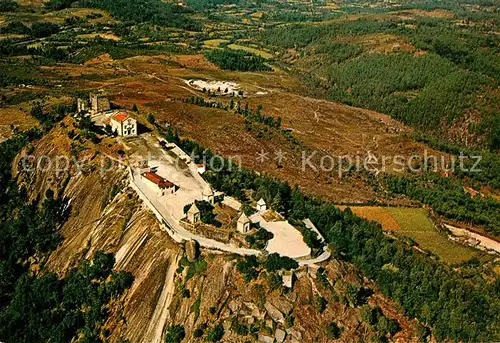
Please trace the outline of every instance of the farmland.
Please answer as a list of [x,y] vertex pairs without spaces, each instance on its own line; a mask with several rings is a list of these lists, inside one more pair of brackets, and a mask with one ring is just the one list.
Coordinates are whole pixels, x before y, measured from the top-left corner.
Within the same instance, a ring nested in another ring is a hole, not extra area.
[[269,59],[273,57],[270,53],[265,51],[250,47],[236,44],[230,44],[229,43],[228,48],[236,50],[241,50],[246,51],[251,53],[262,57],[266,59]]
[[[126,154],[128,150],[112,132],[90,132],[58,102],[75,112],[76,99],[88,99],[90,93],[100,93],[109,99],[112,109],[123,110],[163,138],[197,154],[218,155],[242,165],[242,169],[215,171],[208,166],[204,176],[217,190],[240,199],[246,212],[260,196],[284,218],[299,221],[308,217],[319,229],[332,251],[332,261],[323,264],[321,269],[349,267],[348,281],[365,280],[362,284],[343,285],[344,273],[306,273],[291,292],[284,292],[277,273],[245,282],[251,292],[274,282],[273,297],[299,293],[297,310],[285,320],[293,331],[304,324],[299,318],[321,318],[303,332],[302,341],[332,341],[324,333],[327,327],[341,341],[419,341],[455,341],[498,341],[498,263],[496,257],[449,240],[439,223],[447,221],[484,231],[493,239],[499,238],[500,160],[500,51],[498,6],[487,0],[446,0],[383,2],[316,0],[269,1],[207,0],[89,0],[1,1],[0,7],[0,141],[20,135],[19,130],[29,130],[26,152],[56,148],[68,154],[94,159],[103,153]],[[219,273],[196,275],[189,284],[176,269],[179,252],[168,268],[169,282],[155,268],[165,264],[162,259],[144,259],[131,269],[143,281],[140,272],[148,267],[158,280],[148,280],[148,296],[166,304],[165,298],[180,296],[169,309],[141,302],[149,311],[133,311],[139,322],[125,313],[126,323],[139,337],[138,327],[151,327],[159,339],[168,328],[148,322],[149,318],[165,319],[175,312],[173,324],[185,324],[186,341],[217,324],[221,329],[227,305],[242,300],[226,297],[221,306],[205,292],[207,283],[221,275],[241,277],[230,268],[247,263],[252,274],[260,263],[222,255],[217,265],[202,251],[202,261]],[[54,265],[69,265],[81,257],[90,257],[99,244],[113,252],[114,239],[80,228],[88,219],[103,217],[101,206],[68,230],[81,230],[80,239],[62,242],[68,247]],[[446,162],[463,155],[484,156],[480,174],[458,170],[427,170],[426,154]],[[43,187],[29,199],[42,199],[47,187],[59,187],[57,181],[36,173],[22,179],[31,189],[42,183]],[[1,287],[0,325],[5,305],[10,306],[12,289],[23,290],[7,272],[6,287]],[[381,300],[390,304],[381,310],[392,318],[407,316],[417,325],[373,318],[381,315],[372,305]],[[120,184],[104,197],[135,201],[126,184]],[[91,187],[70,193],[78,196],[71,211],[89,212],[77,205],[88,200]],[[148,236],[158,256],[167,250],[160,231]],[[232,226],[237,213],[216,212],[223,225]],[[64,182],[72,189],[91,182],[87,175]],[[125,215],[118,205],[115,214],[131,218],[138,225],[144,225],[142,215]],[[8,260],[28,270],[32,256]],[[111,342],[119,341],[120,328],[110,323]],[[248,333],[255,328],[240,325],[237,314],[231,324]],[[384,164],[373,169],[363,164],[368,157]],[[17,227],[0,226],[8,241]],[[125,222],[120,235],[129,236],[133,230]],[[404,156],[404,168],[398,168],[394,156]],[[233,285],[230,277],[213,290]],[[19,250],[14,240],[5,254]],[[362,163],[345,165],[343,156]],[[314,237],[304,235],[304,243],[315,244]],[[262,306],[266,304],[264,292],[257,292]],[[35,209],[22,199],[20,208]],[[121,263],[129,257],[121,249]]]
[[[382,225],[383,229],[389,231],[405,236],[415,241],[419,247],[436,255],[443,261],[453,264],[463,262],[469,260],[477,255],[477,251],[473,249],[454,242],[448,239],[445,234],[438,231],[435,225],[430,218],[428,210],[420,208],[382,207],[370,206],[355,206],[350,208],[352,212],[364,218],[377,222]],[[346,206],[338,206],[343,210]]]

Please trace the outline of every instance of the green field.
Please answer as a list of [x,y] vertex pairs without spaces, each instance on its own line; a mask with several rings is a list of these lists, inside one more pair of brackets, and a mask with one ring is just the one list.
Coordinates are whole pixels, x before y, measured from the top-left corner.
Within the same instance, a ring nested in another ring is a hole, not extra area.
[[210,39],[212,40],[207,40],[203,41],[203,43],[204,47],[211,48],[216,48],[220,46],[221,44],[229,42],[228,40],[224,39]]
[[420,208],[387,208],[388,211],[400,226],[400,233],[415,240],[423,250],[427,250],[440,257],[441,260],[450,263],[458,263],[469,260],[478,254],[476,250],[451,241],[445,236],[438,232],[430,218],[427,210]]
[[231,44],[227,46],[229,47],[228,48],[235,50],[241,50],[249,52],[262,57],[266,59],[269,59],[273,57],[273,55],[267,52],[253,48],[245,46],[235,44]]

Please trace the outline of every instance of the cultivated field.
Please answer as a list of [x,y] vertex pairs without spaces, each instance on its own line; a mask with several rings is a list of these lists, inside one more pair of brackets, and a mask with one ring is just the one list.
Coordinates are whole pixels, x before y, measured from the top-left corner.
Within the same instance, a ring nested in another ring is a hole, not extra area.
[[[429,213],[426,209],[420,208],[379,207],[374,206],[361,206],[357,207],[350,207],[352,212],[361,217],[380,223],[384,230],[397,232],[414,240],[421,248],[430,252],[440,257],[440,259],[449,263],[458,263],[469,260],[478,254],[474,249],[461,245],[450,240],[443,234],[437,231],[436,227],[429,217]],[[338,206],[343,210],[346,206]]]
[[273,55],[265,51],[250,47],[236,44],[232,44],[228,45],[228,48],[236,50],[241,50],[249,52],[260,56],[266,59],[269,59],[273,57]]

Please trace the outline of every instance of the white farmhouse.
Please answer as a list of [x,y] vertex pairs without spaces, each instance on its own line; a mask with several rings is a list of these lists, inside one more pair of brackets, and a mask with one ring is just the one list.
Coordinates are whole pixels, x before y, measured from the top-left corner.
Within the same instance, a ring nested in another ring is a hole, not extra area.
[[128,114],[124,113],[119,113],[112,116],[110,121],[111,129],[115,132],[120,136],[137,136],[137,121],[129,116]]

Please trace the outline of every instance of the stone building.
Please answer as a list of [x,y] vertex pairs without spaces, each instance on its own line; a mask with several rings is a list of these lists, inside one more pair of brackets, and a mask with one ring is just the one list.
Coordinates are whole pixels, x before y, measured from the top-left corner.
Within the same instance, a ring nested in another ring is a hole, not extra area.
[[89,110],[89,105],[88,101],[87,101],[83,99],[79,98],[77,100],[77,113],[87,113]]
[[265,201],[261,198],[257,203],[257,211],[261,212],[262,211],[266,211],[267,209],[267,205]]
[[110,121],[111,129],[115,132],[120,136],[137,136],[137,127],[138,129],[137,121],[129,116],[128,114],[124,113],[119,113],[112,116]]
[[215,200],[214,192],[212,188],[209,184],[207,184],[202,193],[202,199],[212,204],[214,204]]
[[103,112],[111,110],[110,109],[110,103],[108,98],[107,97],[91,93],[90,98],[91,112],[94,114]]
[[201,219],[201,215],[200,211],[197,207],[195,203],[193,203],[187,213],[187,219],[190,223],[194,224],[200,221]]
[[242,213],[237,222],[237,230],[241,233],[245,234],[249,232],[251,228],[251,222],[249,218],[247,217],[245,213]]

